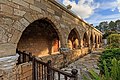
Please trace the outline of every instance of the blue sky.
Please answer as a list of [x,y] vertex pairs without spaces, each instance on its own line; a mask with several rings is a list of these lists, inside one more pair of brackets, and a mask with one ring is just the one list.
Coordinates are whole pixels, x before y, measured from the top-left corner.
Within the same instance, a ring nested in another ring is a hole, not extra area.
[[94,24],[94,26],[98,25],[100,22],[104,21],[108,21],[108,22],[112,20],[114,21],[120,19],[120,0],[55,0],[65,5],[69,5],[69,3],[72,7],[72,8],[71,10],[75,12],[75,14],[82,18],[90,24]]

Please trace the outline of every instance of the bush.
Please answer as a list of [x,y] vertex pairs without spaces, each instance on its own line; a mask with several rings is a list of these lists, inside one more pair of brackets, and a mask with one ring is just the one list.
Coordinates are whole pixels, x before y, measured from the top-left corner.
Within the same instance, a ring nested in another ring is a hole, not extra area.
[[111,61],[113,58],[117,58],[115,59],[120,60],[120,48],[116,48],[112,49],[109,49],[105,50],[101,56],[100,56],[99,60],[99,64],[98,65],[101,72],[102,74],[106,73],[104,71],[104,66],[103,62],[105,59],[106,63],[107,68],[108,66],[108,71],[111,71],[111,65],[112,67]]
[[111,49],[114,48],[120,48],[120,34],[112,34],[108,36],[107,40],[109,45],[106,47]]
[[[89,71],[91,75],[89,76],[93,79],[91,80],[120,80],[120,60],[118,60],[114,58],[113,58],[110,63],[112,64],[111,69],[111,71],[108,70],[107,63],[104,59],[103,63],[103,67],[105,68],[103,68],[105,73],[101,75],[97,74],[94,70],[91,70]],[[88,79],[87,76],[86,78],[84,74],[83,77],[84,75],[84,80],[90,80],[92,79]]]

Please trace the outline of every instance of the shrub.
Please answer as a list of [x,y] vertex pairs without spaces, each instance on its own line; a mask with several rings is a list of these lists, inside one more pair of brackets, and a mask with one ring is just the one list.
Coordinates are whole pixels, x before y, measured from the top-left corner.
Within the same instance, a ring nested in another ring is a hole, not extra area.
[[104,74],[105,73],[104,71],[104,67],[103,64],[104,66],[103,62],[105,59],[106,63],[107,68],[108,66],[108,71],[111,71],[111,65],[112,67],[111,61],[113,58],[117,58],[115,59],[120,60],[120,48],[115,48],[113,49],[109,49],[105,50],[101,56],[100,56],[99,60],[99,64],[98,65],[101,72],[102,73]]
[[106,47],[111,49],[114,48],[120,48],[120,34],[112,34],[108,36],[107,40],[109,45]]
[[[118,60],[114,58],[113,58],[110,63],[112,64],[111,69],[111,71],[109,71],[107,65],[107,63],[104,59],[103,64],[104,68],[103,68],[105,73],[101,75],[97,74],[94,70],[91,70],[89,71],[91,75],[89,76],[93,79],[91,80],[120,80],[120,60]],[[84,80],[90,80],[92,79],[87,79],[87,77],[84,77]],[[83,76],[85,76],[84,74]]]

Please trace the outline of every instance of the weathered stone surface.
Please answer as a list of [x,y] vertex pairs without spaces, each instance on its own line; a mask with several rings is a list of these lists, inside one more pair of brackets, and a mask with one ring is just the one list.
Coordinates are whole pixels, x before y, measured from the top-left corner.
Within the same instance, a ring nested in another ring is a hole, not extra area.
[[[28,51],[32,50],[33,52],[38,51],[39,51],[39,49],[33,48],[36,43],[39,47],[40,46],[44,47],[53,45],[54,44],[50,44],[52,41],[51,37],[52,39],[54,36],[54,34],[57,34],[59,38],[60,39],[58,48],[62,47],[63,48],[68,48],[68,41],[70,33],[74,28],[75,30],[75,35],[79,37],[80,37],[80,44],[76,44],[78,45],[82,45],[79,48],[80,49],[75,48],[71,48],[71,50],[63,52],[62,53],[64,54],[60,54],[59,52],[52,53],[51,51],[54,49],[49,50],[49,53],[51,53],[51,55],[47,54],[48,55],[44,55],[45,51],[44,49],[40,50],[43,54],[42,55],[46,57],[42,58],[45,61],[51,60],[54,62],[52,62],[54,66],[59,68],[59,67],[67,65],[72,62],[79,58],[81,56],[83,56],[88,53],[88,48],[84,49],[83,47],[85,46],[82,46],[84,41],[83,39],[85,31],[87,33],[87,37],[88,36],[92,35],[88,33],[93,33],[93,35],[101,36],[100,35],[102,34],[94,28],[91,28],[91,26],[88,26],[85,22],[80,20],[74,16],[72,15],[70,11],[65,11],[68,10],[64,8],[56,2],[50,2],[53,0],[0,0],[0,44],[0,57],[3,57],[12,55],[16,54],[16,48],[18,48],[18,46],[17,46],[22,34],[24,33],[23,31],[28,28],[25,27],[31,28],[27,26],[29,25],[36,20],[40,20],[38,19],[44,20],[48,23],[46,24],[42,23],[39,24],[39,22],[37,23],[38,25],[35,24],[34,28],[29,30],[28,31],[28,32],[33,30],[36,26],[44,28],[45,27],[41,25],[46,25],[47,27],[48,30],[47,31],[49,31],[54,32],[51,30],[52,28],[48,29],[51,26],[47,24],[50,23],[53,28],[53,29],[55,29],[55,32],[51,34],[48,33],[47,34],[51,36],[48,36],[49,40],[51,39],[51,42],[44,42],[46,41],[43,39],[41,39],[42,42],[39,42],[40,40],[39,40],[41,34],[40,32],[46,33],[46,31],[43,30],[38,31],[38,27],[32,34],[28,34],[34,36],[33,38],[29,38],[25,36],[23,37],[25,38],[28,39],[27,42],[32,40],[33,42],[29,44],[33,46],[30,48],[28,50],[28,46],[26,47]],[[32,76],[32,71],[27,68],[29,68],[31,69],[29,65],[25,66],[24,67],[25,63],[24,65],[20,65],[20,67],[16,67],[13,71],[12,69],[10,74],[6,73],[5,75],[4,73],[3,80],[15,80],[19,79],[32,80],[31,74]],[[91,68],[92,68],[90,62],[88,61],[84,64],[87,64],[83,66],[82,64],[83,63],[75,63],[78,64],[82,65],[81,66],[76,66],[74,67],[79,68],[83,67],[83,69]],[[34,32],[35,34],[37,30],[38,36],[34,35],[33,34]],[[46,43],[50,43],[48,44],[50,45],[43,45],[43,42]],[[93,59],[91,59],[91,60],[95,61],[91,63],[97,62]],[[23,46],[27,46],[25,45],[23,40]],[[70,42],[74,44],[76,42]],[[40,44],[37,43],[37,40],[38,41]],[[75,45],[70,45],[73,46],[77,46]],[[38,39],[34,39],[37,37]],[[81,62],[83,61],[85,60],[81,60]],[[98,39],[95,40],[99,41]],[[88,66],[87,67],[84,67],[84,66]],[[53,48],[55,46],[51,47]],[[92,47],[95,48],[95,47],[96,46]],[[38,55],[38,56],[42,56],[40,55]],[[54,5],[57,4],[59,5]],[[96,44],[98,43],[97,41]],[[88,29],[89,27],[89,31]]]
[[60,17],[59,16],[55,16],[56,21],[57,20],[60,20]]
[[34,4],[34,0],[23,0],[26,2],[32,4]]
[[37,11],[41,13],[41,9],[33,5],[30,5],[30,8],[33,10]]
[[35,6],[40,8],[44,10],[47,10],[47,6],[42,3],[38,2],[40,1],[35,1]]
[[6,12],[12,14],[13,14],[13,8],[7,5],[3,4],[1,4],[1,8],[0,11]]
[[49,8],[47,8],[47,11],[53,14],[55,14],[55,11]]
[[24,16],[24,18],[28,20],[28,21],[32,23],[34,20],[34,19],[31,15],[30,13],[26,13]]
[[13,0],[11,1],[22,6],[29,8],[29,4],[28,3],[23,1],[24,0]]
[[14,9],[14,15],[23,16],[26,12],[25,11],[17,10],[19,9]]
[[20,19],[20,22],[26,27],[30,24],[25,18],[21,18],[23,19]]
[[9,26],[13,24],[14,20],[10,18],[6,17],[4,18],[3,19],[3,24],[9,25]]
[[26,27],[22,25],[19,21],[16,21],[13,25],[14,28],[22,32],[23,32],[23,31]]
[[12,37],[11,38],[10,42],[16,44],[17,44],[20,38],[20,37],[22,34],[20,31],[16,30],[15,30]]
[[1,26],[0,28],[0,42],[2,42],[2,37],[4,36],[5,32],[5,31]]
[[16,46],[16,45],[11,43],[7,43],[5,44],[0,44],[0,57],[2,57],[12,55],[16,54],[16,48],[15,50]]

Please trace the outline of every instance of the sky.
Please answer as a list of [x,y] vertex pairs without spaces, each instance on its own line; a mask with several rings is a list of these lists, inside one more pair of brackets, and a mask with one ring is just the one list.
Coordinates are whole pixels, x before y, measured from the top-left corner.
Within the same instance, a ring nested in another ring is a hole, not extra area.
[[99,25],[99,23],[103,21],[107,21],[110,22],[111,20],[114,21],[119,19],[120,21],[120,0],[56,0],[56,1],[65,5],[65,6],[70,5],[72,6],[71,10],[78,16],[80,17],[90,24],[93,24],[95,26]]

